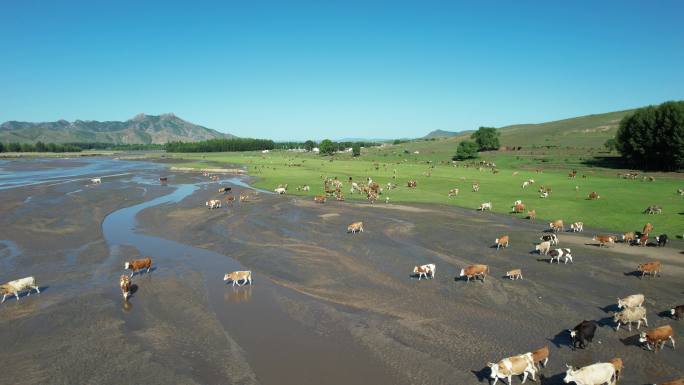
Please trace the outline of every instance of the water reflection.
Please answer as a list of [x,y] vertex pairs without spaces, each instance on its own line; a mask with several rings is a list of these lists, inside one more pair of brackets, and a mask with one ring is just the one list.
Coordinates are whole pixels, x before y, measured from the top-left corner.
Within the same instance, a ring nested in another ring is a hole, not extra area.
[[126,300],[123,300],[122,303],[122,310],[127,313],[131,311],[133,307],[133,305],[130,301]]
[[241,287],[235,286],[231,286],[230,288],[226,288],[224,295],[224,300],[231,303],[245,303],[250,301],[252,296],[252,289],[251,285],[249,286],[245,286]]

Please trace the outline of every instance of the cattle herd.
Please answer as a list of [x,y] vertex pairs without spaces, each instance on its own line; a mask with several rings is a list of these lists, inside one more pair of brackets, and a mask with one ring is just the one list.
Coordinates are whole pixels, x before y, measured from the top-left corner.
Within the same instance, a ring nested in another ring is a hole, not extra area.
[[[549,348],[545,346],[537,350],[505,358],[497,362],[488,363],[493,384],[505,379],[510,384],[513,376],[522,376],[522,384],[530,377],[534,380],[537,373],[548,363],[550,355]],[[615,358],[607,362],[600,362],[580,368],[568,366],[564,378],[565,383],[573,382],[579,385],[615,385],[619,379],[623,367],[622,358]],[[617,300],[617,311],[612,318],[617,332],[622,324],[631,332],[633,323],[640,329],[642,323],[648,328],[644,294],[634,294]],[[550,255],[549,263],[563,259],[564,264],[574,263],[570,248],[559,248],[558,232],[565,232],[564,222],[560,219],[549,223],[549,232],[542,235],[535,249],[540,255]],[[667,342],[675,349],[674,331],[671,325],[665,325],[640,332],[637,339],[646,349],[654,351],[662,350]],[[152,259],[147,257],[125,262],[124,269],[131,271],[130,275],[121,274],[119,284],[125,302],[131,296],[133,276],[137,273],[150,272],[152,267]],[[597,327],[596,322],[584,320],[568,331],[572,349],[585,349],[594,338]],[[9,296],[14,295],[18,301],[22,292],[27,291],[29,296],[34,289],[40,293],[35,277],[26,277],[0,285],[1,303]],[[490,273],[489,265],[474,264],[460,269],[459,278],[465,277],[466,282],[479,279],[483,284]],[[329,195],[343,201],[342,182],[335,178],[324,178],[325,195],[314,196],[314,202],[325,203]],[[372,204],[383,189],[369,177],[365,183],[358,183],[349,178],[352,192],[365,193]],[[654,227],[648,222],[641,232],[628,232],[623,234],[621,239],[625,244],[645,246]],[[636,271],[639,275],[655,278],[661,273],[662,264],[659,260],[638,264]],[[224,275],[224,281],[236,285],[252,284],[252,271],[235,271]],[[413,267],[413,277],[434,279],[436,268],[434,262]],[[592,239],[601,247],[616,243],[618,237],[611,235],[594,235]],[[684,304],[669,309],[670,316],[677,321],[684,316]],[[348,233],[356,234],[364,231],[363,222],[359,221],[350,224],[347,228]],[[505,277],[511,280],[523,279],[522,269],[516,268],[506,272]],[[507,248],[510,242],[508,234],[495,239],[496,249]],[[519,200],[513,203],[513,213],[523,213],[526,206]],[[221,199],[213,199],[206,202],[208,209],[221,208]],[[583,222],[575,222],[570,225],[571,232],[583,232]],[[655,238],[657,246],[666,246],[667,234],[661,234]],[[286,194],[288,185],[284,183],[273,190],[277,194]],[[481,211],[492,210],[492,202],[484,202],[477,208]],[[684,378],[660,384],[665,385],[684,385]],[[218,192],[231,195],[231,187],[222,187]],[[645,212],[656,213],[661,211],[658,206],[652,206]],[[417,188],[416,180],[408,180],[407,188]],[[547,196],[551,191],[550,187],[542,187],[539,191]],[[587,199],[595,200],[600,198],[597,192],[592,192]],[[523,189],[535,182],[531,178],[523,182]],[[297,191],[309,191],[309,185],[298,186]],[[458,196],[458,189],[451,189],[448,196]],[[101,178],[92,178],[91,184],[101,184]],[[471,188],[475,192],[479,191],[479,183],[474,183]],[[388,183],[388,189],[396,188],[396,184]],[[207,175],[214,181],[218,181],[218,176]],[[532,210],[527,217],[533,217],[537,214]],[[168,179],[164,177],[159,180],[164,184]]]

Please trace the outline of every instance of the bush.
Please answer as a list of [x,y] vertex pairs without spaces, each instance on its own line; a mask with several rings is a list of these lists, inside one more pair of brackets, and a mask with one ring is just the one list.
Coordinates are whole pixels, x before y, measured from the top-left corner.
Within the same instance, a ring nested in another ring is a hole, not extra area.
[[478,148],[477,142],[469,141],[463,141],[459,143],[456,154],[454,155],[453,160],[463,160],[468,159],[477,158]]
[[360,144],[356,143],[352,145],[352,155],[355,157],[357,157],[361,155],[361,148]]
[[615,138],[618,150],[622,156],[631,166],[643,169],[678,170],[684,167],[684,101],[677,102],[666,102],[656,107],[652,106],[639,109],[631,115],[625,117],[621,122]]

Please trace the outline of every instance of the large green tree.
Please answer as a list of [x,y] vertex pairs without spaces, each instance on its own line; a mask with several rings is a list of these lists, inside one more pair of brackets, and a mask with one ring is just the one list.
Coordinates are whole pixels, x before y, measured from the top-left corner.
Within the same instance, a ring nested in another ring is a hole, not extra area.
[[496,128],[490,127],[481,127],[471,135],[471,139],[474,139],[477,145],[478,145],[479,151],[496,150],[500,147],[499,139],[500,133]]
[[327,139],[326,139],[321,142],[319,147],[320,153],[321,154],[330,155],[334,154],[337,149],[337,146],[331,140]]
[[476,158],[478,151],[478,146],[476,142],[470,141],[461,141],[458,146],[457,151],[453,158],[455,160],[463,160],[467,159]]
[[306,151],[311,151],[315,146],[315,142],[311,140],[306,140],[308,141],[304,142],[303,146]]
[[677,170],[684,168],[684,101],[666,102],[656,107],[652,106],[639,109],[622,120],[616,135],[617,149],[628,163],[634,167],[645,169]]
[[361,147],[360,143],[354,143],[351,148],[352,148],[352,155],[355,157],[357,157],[361,155]]

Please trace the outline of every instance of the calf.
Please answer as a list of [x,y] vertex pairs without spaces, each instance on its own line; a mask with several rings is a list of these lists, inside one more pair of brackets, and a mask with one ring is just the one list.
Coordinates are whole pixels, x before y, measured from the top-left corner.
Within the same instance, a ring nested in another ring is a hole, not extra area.
[[628,330],[631,331],[631,322],[637,322],[637,328],[639,330],[642,320],[646,327],[648,327],[646,315],[646,309],[643,307],[633,307],[631,308],[627,308],[619,312],[614,315],[613,321],[617,323],[616,330],[617,332],[619,329],[621,324],[628,324]]
[[479,210],[481,211],[490,210],[492,209],[492,203],[490,202],[484,202],[486,203],[481,203],[478,209]]
[[533,361],[538,370],[541,370],[542,365],[544,368],[547,364],[549,359],[550,353],[548,346],[545,346],[532,352],[533,357]]
[[664,347],[666,340],[671,340],[673,349],[675,348],[675,343],[673,330],[670,325],[665,325],[640,333],[639,342],[644,343],[648,350],[658,351],[658,345],[660,345],[660,351]]
[[520,269],[515,269],[510,271],[509,270],[506,274],[506,277],[512,280],[523,279],[522,272],[522,270]]
[[536,217],[536,210],[533,209],[533,210],[528,211],[527,216],[528,219],[535,219]]
[[409,180],[407,183],[407,187],[410,188],[416,188],[417,186],[417,181],[413,180]]
[[600,197],[597,192],[591,192],[588,197],[589,200],[598,200]]
[[223,187],[218,190],[219,193],[227,193],[231,191],[233,189],[230,187]]
[[490,377],[494,379],[493,385],[495,385],[499,379],[507,379],[509,385],[511,384],[512,375],[523,375],[522,383],[524,384],[529,374],[534,382],[535,380],[535,375],[536,371],[532,353],[527,353],[525,354],[506,358],[496,363],[487,363],[491,370]]
[[324,195],[316,195],[318,196],[314,196],[314,202],[318,203],[322,203],[321,204],[326,202],[326,196]]
[[541,243],[535,246],[535,250],[539,252],[540,255],[547,255],[551,247],[551,245],[550,241],[544,241],[546,242],[541,242]]
[[623,367],[623,362],[621,358],[615,357],[617,358],[610,359],[608,362],[612,364],[615,369],[615,378],[616,382],[620,379],[620,374],[624,366]]
[[418,275],[418,279],[420,280],[421,276],[423,276],[427,279],[429,274],[430,278],[434,278],[435,271],[436,269],[436,265],[434,264],[425,264],[427,265],[415,266],[413,272],[413,273],[417,275]]
[[94,184],[101,184],[101,178],[94,178],[90,179],[91,183]]
[[2,294],[2,300],[0,303],[4,303],[8,296],[14,295],[17,301],[20,299],[19,294],[27,289],[29,297],[34,288],[39,294],[40,292],[34,276],[27,277],[7,282],[7,283],[0,285],[0,294]]
[[484,283],[486,276],[489,272],[489,269],[487,265],[477,264],[476,265],[472,265],[460,270],[460,277],[466,276],[468,283],[471,278],[481,277]]
[[[247,284],[247,283],[252,284],[252,276],[251,271],[233,271],[235,272],[228,273],[224,275],[224,282],[232,282],[232,286],[236,285],[241,286]],[[244,282],[241,284],[238,282],[240,281]]]
[[670,312],[671,316],[677,320],[681,319],[684,314],[684,305],[679,305],[675,307],[671,309],[670,308]]
[[131,282],[130,277],[124,274],[120,276],[120,286],[124,300],[127,300],[131,293]]
[[592,239],[592,240],[597,242],[599,243],[599,247],[603,247],[610,243],[614,244],[615,242],[615,238],[614,236],[604,235],[594,235]]
[[592,342],[597,327],[595,323],[596,322],[584,320],[572,329],[569,329],[570,335],[572,339],[572,350],[575,350],[578,344],[580,349],[584,349],[586,346],[586,342]]
[[352,233],[363,232],[363,222],[354,222],[348,226],[347,231],[348,233]]
[[645,296],[642,294],[633,294],[621,299],[619,297],[617,300],[617,305],[619,309],[626,308],[641,307],[645,300]]
[[583,230],[583,222],[576,222],[572,224],[571,224],[570,228],[572,232],[582,232]]
[[668,237],[666,234],[662,234],[660,235],[655,237],[657,243],[659,247],[662,247],[666,245],[668,241]]
[[555,234],[545,234],[540,237],[541,242],[542,241],[546,241],[550,242],[551,245],[557,245],[559,244],[559,240],[557,235]]
[[549,227],[553,232],[564,231],[564,224],[562,220],[556,220],[556,221],[549,223]]
[[649,236],[648,234],[643,234],[637,239],[637,243],[638,245],[643,247],[647,245]]
[[132,271],[129,277],[132,277],[135,273],[145,269],[147,273],[149,273],[152,265],[152,261],[150,257],[145,257],[147,258],[132,260],[124,263],[124,269]]
[[641,273],[641,277],[648,274],[652,277],[656,277],[660,274],[662,265],[660,261],[652,261],[641,264],[638,264],[637,271]]
[[208,209],[222,208],[221,207],[221,201],[219,200],[210,200],[205,203],[205,204]]
[[497,251],[500,247],[504,247],[504,248],[509,246],[509,236],[507,235],[505,235],[495,239],[495,243],[497,246]]
[[562,380],[566,383],[574,382],[577,385],[593,385],[614,384],[615,368],[612,363],[596,363],[591,365],[577,369],[575,369],[568,365],[566,365],[567,369],[565,378]]
[[478,192],[480,187],[479,183],[475,183],[473,184],[472,185],[472,191],[474,192]]
[[560,258],[563,257],[564,259],[564,264],[567,264],[569,260],[572,263],[574,263],[572,258],[571,251],[569,248],[556,248],[558,249],[550,250],[548,254],[549,256],[550,254],[551,258],[548,263],[553,263],[554,259],[556,259],[558,263],[559,265],[560,263]]
[[454,189],[450,189],[448,193],[448,197],[457,196],[459,193],[459,189],[457,188],[452,188]]

